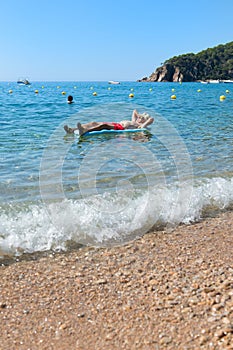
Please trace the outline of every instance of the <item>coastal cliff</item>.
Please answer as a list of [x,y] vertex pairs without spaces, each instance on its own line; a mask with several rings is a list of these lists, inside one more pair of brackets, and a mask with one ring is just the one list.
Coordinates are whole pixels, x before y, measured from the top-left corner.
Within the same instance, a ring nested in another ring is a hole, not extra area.
[[196,54],[190,53],[174,57],[165,61],[163,65],[159,67],[149,76],[138,80],[138,81],[143,82],[192,82],[201,80],[206,81],[213,79],[224,80],[233,80],[233,41],[224,45],[219,45],[213,48],[209,48]]

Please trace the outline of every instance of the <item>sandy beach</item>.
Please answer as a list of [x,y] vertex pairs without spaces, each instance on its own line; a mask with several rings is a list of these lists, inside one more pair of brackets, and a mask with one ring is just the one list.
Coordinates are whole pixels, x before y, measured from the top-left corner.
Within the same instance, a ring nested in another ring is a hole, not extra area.
[[0,301],[0,350],[23,349],[27,350],[46,349],[66,350],[71,349],[218,349],[233,349],[233,246],[232,242],[233,228],[233,212],[226,212],[215,218],[208,218],[201,222],[187,226],[180,226],[171,232],[150,232],[143,237],[124,246],[101,249],[87,248],[64,254],[54,254],[31,261],[22,261],[13,263],[8,266],[1,266]]

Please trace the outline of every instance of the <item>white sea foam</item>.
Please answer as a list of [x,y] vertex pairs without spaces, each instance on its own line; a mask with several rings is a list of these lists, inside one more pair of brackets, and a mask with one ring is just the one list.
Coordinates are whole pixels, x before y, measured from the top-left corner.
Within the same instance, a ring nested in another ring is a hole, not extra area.
[[[175,186],[157,187],[152,188],[149,193],[138,191],[132,195],[124,191],[120,191],[116,194],[106,193],[78,200],[65,200],[59,203],[54,203],[46,207],[42,205],[35,205],[22,209],[12,207],[7,210],[1,210],[0,219],[0,252],[5,253],[18,254],[29,252],[66,249],[68,242],[72,241],[83,244],[99,245],[120,244],[136,238],[150,229],[162,225],[166,226],[193,222],[200,219],[204,211],[221,210],[232,206],[233,200],[233,179],[214,178],[195,185],[190,194],[188,187],[178,195],[178,190]],[[190,195],[189,207],[183,197]]]

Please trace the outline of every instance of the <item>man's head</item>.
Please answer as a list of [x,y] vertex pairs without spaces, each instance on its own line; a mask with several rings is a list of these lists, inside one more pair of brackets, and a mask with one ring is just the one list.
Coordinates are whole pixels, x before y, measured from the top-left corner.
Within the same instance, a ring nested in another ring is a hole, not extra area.
[[143,123],[147,121],[150,117],[150,115],[149,114],[144,112],[145,113],[139,114],[139,116],[137,120],[139,123]]
[[73,96],[69,95],[67,99],[68,104],[69,103],[72,103],[73,101]]

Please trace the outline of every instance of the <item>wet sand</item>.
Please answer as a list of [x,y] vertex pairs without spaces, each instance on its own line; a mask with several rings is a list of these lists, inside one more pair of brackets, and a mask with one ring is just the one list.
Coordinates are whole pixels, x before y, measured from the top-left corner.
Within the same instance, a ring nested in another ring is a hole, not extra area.
[[23,261],[0,267],[1,274],[0,285],[0,350],[23,349],[28,350],[47,349],[65,350],[84,349],[149,349],[233,349],[233,212],[226,212],[217,217],[187,226],[179,226],[172,232],[152,232],[125,246],[101,249],[85,248],[72,253],[51,255],[34,261]]

